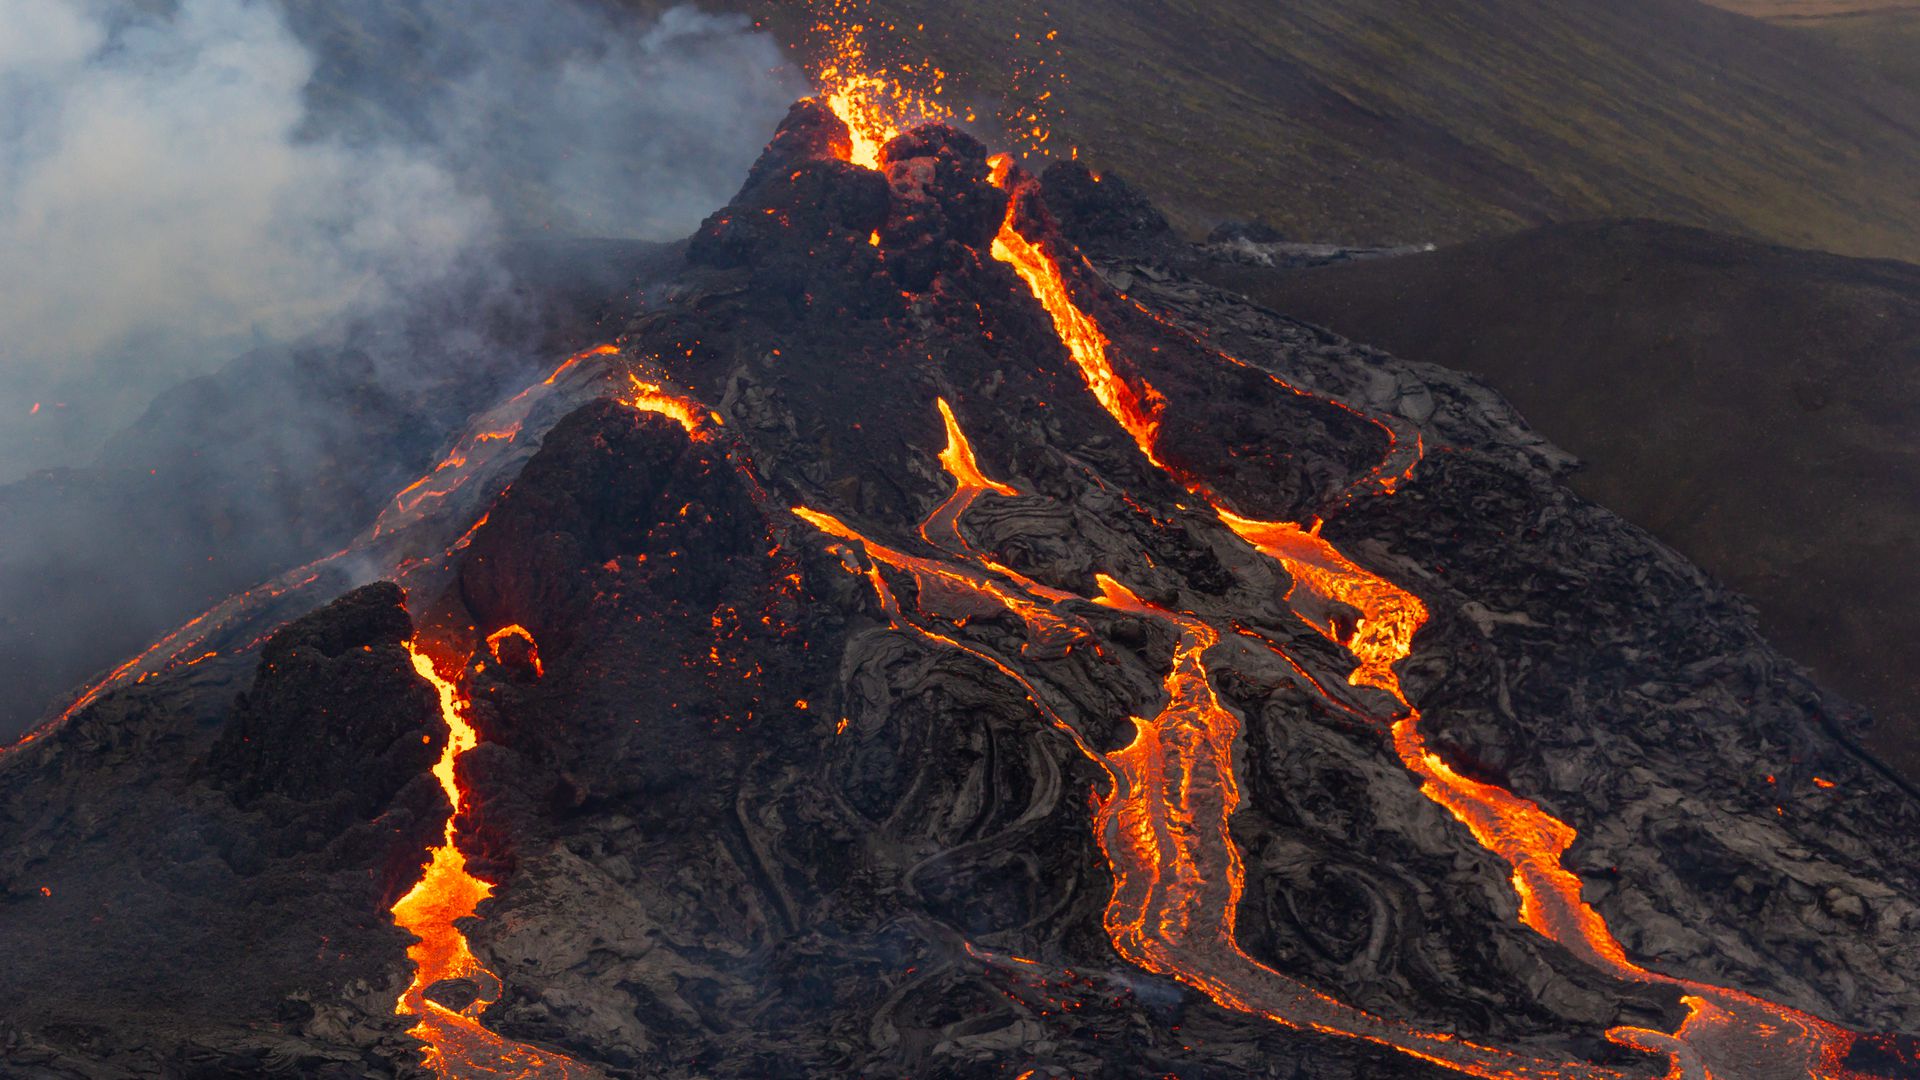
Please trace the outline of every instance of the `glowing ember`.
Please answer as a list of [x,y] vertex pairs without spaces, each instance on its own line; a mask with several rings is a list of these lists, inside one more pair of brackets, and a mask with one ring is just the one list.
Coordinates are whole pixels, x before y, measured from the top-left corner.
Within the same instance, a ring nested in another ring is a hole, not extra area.
[[952,120],[954,113],[938,100],[944,89],[945,73],[931,65],[900,64],[890,68],[870,59],[866,37],[870,28],[863,0],[828,0],[818,6],[822,14],[812,30],[825,56],[813,74],[821,98],[849,127],[852,140],[851,162],[869,169],[879,168],[882,148],[901,133],[921,123]]

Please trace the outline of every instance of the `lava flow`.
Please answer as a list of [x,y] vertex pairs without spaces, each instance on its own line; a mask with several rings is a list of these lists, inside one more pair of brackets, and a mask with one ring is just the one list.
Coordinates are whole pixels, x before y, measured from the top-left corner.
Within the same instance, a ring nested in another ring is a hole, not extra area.
[[[1313,528],[1241,517],[1199,479],[1166,467],[1156,452],[1167,403],[1147,382],[1125,378],[1110,361],[1110,339],[1078,303],[1055,259],[1016,227],[1021,192],[1016,190],[991,254],[1016,272],[1045,311],[1093,397],[1130,436],[1144,456],[1210,505],[1226,526],[1291,576],[1287,602],[1311,625],[1356,658],[1349,682],[1386,693],[1400,708],[1392,727],[1394,749],[1428,796],[1458,818],[1481,845],[1510,864],[1524,924],[1616,978],[1681,987],[1690,1015],[1675,1034],[1619,1027],[1607,1033],[1618,1044],[1668,1056],[1671,1078],[1804,1077],[1838,1080],[1856,1075],[1841,1065],[1857,1036],[1822,1020],[1746,994],[1655,974],[1631,962],[1560,859],[1575,835],[1571,827],[1505,789],[1463,778],[1427,748],[1394,667],[1408,655],[1427,611],[1417,598],[1348,560]],[[1220,632],[1199,619],[1146,605],[1112,578],[1102,575],[1100,605],[1170,621],[1182,635],[1166,684],[1167,704],[1153,721],[1137,720],[1134,743],[1112,755],[1099,755],[1077,731],[1074,740],[1109,772],[1113,787],[1101,804],[1096,826],[1116,879],[1106,925],[1117,950],[1133,962],[1196,986],[1224,1006],[1295,1026],[1377,1042],[1469,1074],[1493,1077],[1568,1077],[1625,1075],[1589,1064],[1534,1059],[1395,1024],[1340,1003],[1253,960],[1235,942],[1235,918],[1245,874],[1228,827],[1238,796],[1231,755],[1242,725],[1214,696],[1204,659]],[[896,627],[984,659],[1018,682],[1054,724],[1072,731],[1010,662],[908,619],[879,569],[880,563],[997,602],[1036,630],[1075,623],[1056,610],[1067,601],[973,552],[959,533],[959,518],[984,491],[1011,491],[985,480],[943,400],[950,445],[940,460],[956,483],[955,493],[921,526],[921,535],[964,565],[918,558],[872,543],[837,519],[805,508],[795,512],[832,536],[859,543],[872,565],[864,571]],[[829,69],[825,100],[855,132],[854,162],[871,167],[879,160],[874,148],[907,125],[871,107],[847,102],[866,83]],[[1416,464],[1421,442],[1413,439],[1408,462],[1398,432],[1389,426],[1390,454],[1363,482],[1390,495]],[[992,182],[1012,191],[1012,163],[1004,154],[992,162]],[[1332,615],[1338,604],[1361,613],[1350,625]]]
[[[442,843],[433,849],[421,880],[391,908],[395,924],[419,939],[407,951],[415,969],[412,981],[395,1004],[395,1013],[419,1018],[409,1033],[425,1043],[424,1064],[442,1077],[499,1076],[533,1080],[590,1075],[581,1065],[559,1054],[507,1040],[482,1026],[478,1018],[500,997],[501,981],[474,956],[457,921],[474,916],[480,902],[491,895],[492,885],[472,875],[457,844],[458,823],[466,802],[457,777],[457,759],[479,742],[466,713],[468,703],[460,690],[437,666],[416,640],[407,646],[416,672],[434,688],[449,736],[433,772],[450,805]],[[450,1008],[428,995],[436,985],[462,979],[474,989],[471,1001],[459,1009]]]
[[[1167,472],[1213,506],[1221,521],[1262,554],[1282,565],[1295,582],[1286,597],[1308,623],[1352,654],[1358,663],[1349,682],[1386,692],[1405,709],[1393,725],[1393,746],[1405,766],[1422,780],[1422,791],[1466,825],[1478,843],[1510,864],[1524,924],[1617,978],[1677,986],[1687,991],[1691,1014],[1675,1035],[1621,1027],[1608,1033],[1618,1043],[1671,1055],[1673,1076],[1846,1078],[1858,1075],[1842,1065],[1857,1036],[1826,1021],[1748,994],[1653,973],[1631,962],[1597,911],[1581,898],[1581,881],[1560,862],[1576,833],[1536,805],[1501,788],[1462,777],[1427,748],[1419,729],[1420,713],[1406,700],[1394,668],[1411,653],[1412,639],[1428,614],[1419,599],[1351,562],[1315,531],[1291,523],[1255,521],[1232,513],[1220,497],[1194,478]],[[1137,402],[1157,398],[1145,385],[1130,400],[1115,389],[1132,387],[1111,367],[1107,338],[1068,295],[1060,269],[1039,246],[1016,238],[1012,209],[994,253],[1021,274],[1038,302],[1047,309],[1094,396],[1154,463],[1160,410],[1144,411]],[[1205,990],[1223,1004],[1252,1011],[1268,1011],[1203,970],[1175,966],[1171,973]],[[1218,921],[1230,931],[1244,873],[1232,850],[1213,868],[1228,878],[1220,897],[1228,902]],[[1314,614],[1334,601],[1362,613],[1351,629]],[[1200,785],[1232,791],[1232,770],[1210,763]],[[1170,789],[1191,799],[1198,766],[1182,768]],[[1237,723],[1214,732],[1218,754],[1229,754]],[[1178,660],[1168,690],[1176,703],[1182,702]],[[1139,932],[1145,917],[1124,922],[1127,932]],[[1196,657],[1193,678],[1205,680]],[[1199,691],[1188,688],[1186,710]],[[1183,911],[1174,925],[1186,928]]]
[[[1496,1080],[1630,1080],[1665,1066],[1668,1080],[1865,1080],[1844,1063],[1859,1036],[1807,1014],[1747,994],[1652,972],[1633,961],[1562,861],[1576,831],[1514,792],[1461,775],[1428,746],[1398,673],[1429,613],[1420,598],[1355,563],[1311,526],[1244,517],[1199,477],[1165,463],[1158,452],[1170,402],[1144,379],[1117,368],[1114,341],[1075,298],[1084,267],[1066,266],[1018,226],[1035,186],[1003,155],[992,160],[991,182],[1012,195],[990,255],[1010,268],[1045,313],[1088,393],[1152,464],[1215,512],[1219,548],[1240,541],[1288,575],[1286,602],[1305,624],[1352,656],[1353,703],[1333,700],[1301,661],[1249,628],[1182,610],[1145,586],[1146,574],[1111,565],[1093,577],[1093,596],[1047,585],[997,560],[990,544],[970,542],[962,529],[968,513],[1041,496],[989,477],[947,398],[933,399],[946,439],[936,458],[954,488],[898,547],[878,542],[835,515],[805,505],[790,508],[864,584],[894,631],[983,663],[1017,687],[1036,712],[1092,762],[1105,782],[1094,794],[1091,827],[1112,876],[1101,922],[1116,954],[1132,965],[1190,986],[1226,1009],[1303,1031],[1363,1041],[1464,1074]],[[1242,796],[1233,754],[1246,725],[1218,693],[1209,658],[1230,635],[1252,638],[1280,655],[1322,698],[1390,729],[1392,750],[1426,795],[1510,868],[1520,923],[1616,981],[1675,987],[1688,1014],[1673,1033],[1620,1026],[1605,1032],[1616,1045],[1653,1056],[1622,1067],[1565,1059],[1533,1046],[1491,1047],[1367,1011],[1258,961],[1239,945],[1237,919],[1247,877],[1231,826]],[[415,673],[433,687],[448,736],[432,772],[449,805],[441,841],[426,852],[420,880],[390,907],[394,924],[412,934],[410,981],[393,1006],[423,1046],[424,1065],[441,1076],[579,1077],[594,1071],[566,1056],[506,1039],[480,1022],[504,990],[460,929],[495,888],[471,870],[459,843],[472,815],[458,762],[479,743],[461,676],[475,657],[436,654],[421,636],[407,645]],[[1052,689],[1047,664],[1140,664],[1105,653],[1099,629],[1148,623],[1171,638],[1171,651],[1132,650],[1167,663],[1153,706],[1132,717],[1126,744],[1109,750],[1077,721],[1086,706]],[[850,162],[874,169],[907,123],[951,115],[929,95],[905,89],[885,71],[870,72],[854,24],[822,72],[822,97],[852,129]],[[450,511],[445,504],[482,472],[489,448],[518,439],[537,385],[460,442],[437,469],[398,495],[370,535],[379,537]],[[739,444],[718,411],[631,370],[612,396],[627,407],[666,418],[697,442]],[[1370,416],[1388,432],[1389,455],[1355,487],[1390,496],[1419,458],[1420,440]],[[515,623],[474,642],[496,663],[547,676],[533,633]],[[142,654],[73,706],[77,710],[130,671],[167,662]],[[545,385],[582,360],[618,352],[609,345],[574,356]],[[486,521],[484,514],[445,554],[460,552]],[[205,643],[199,619],[175,637]],[[171,637],[154,655],[187,656]]]
[[[208,659],[211,652],[226,655],[247,651],[264,642],[279,625],[277,621],[235,650],[212,650],[205,648],[233,627],[257,620],[264,608],[298,594],[320,581],[324,571],[354,555],[366,556],[377,541],[389,540],[429,517],[428,512],[466,484],[486,458],[489,445],[513,443],[544,389],[554,387],[567,373],[587,360],[617,355],[617,346],[601,345],[570,355],[545,378],[479,418],[478,430],[462,439],[429,473],[400,491],[380,514],[370,532],[355,540],[351,546],[288,572],[268,582],[228,598],[165,635],[133,657],[116,666],[83,690],[52,720],[22,736],[12,747],[0,748],[0,755],[37,741],[115,689],[188,665],[188,658]],[[443,551],[428,557],[401,558],[390,562],[390,575],[404,584],[409,575],[437,565],[466,547],[486,520],[484,512],[462,536]]]
[[[1235,922],[1244,875],[1227,824],[1240,799],[1230,757],[1241,723],[1215,697],[1203,656],[1220,635],[1203,621],[1148,605],[1110,576],[1100,575],[1101,596],[1091,600],[1035,583],[973,552],[960,536],[954,507],[966,507],[987,491],[1012,495],[1014,488],[985,479],[946,402],[939,402],[950,442],[940,459],[956,483],[955,493],[922,525],[922,536],[943,535],[934,545],[957,562],[912,556],[871,540],[830,515],[799,507],[795,514],[834,538],[859,544],[870,566],[848,568],[865,576],[896,629],[985,661],[1020,686],[1033,706],[1110,777],[1095,818],[1096,834],[1110,861],[1115,883],[1104,923],[1119,955],[1147,970],[1182,979],[1226,1006],[1298,1028],[1362,1039],[1476,1076],[1517,1080],[1593,1080],[1626,1076],[1617,1071],[1539,1059],[1468,1042],[1450,1034],[1421,1032],[1355,1008],[1266,967],[1245,954],[1235,941]],[[1165,685],[1169,702],[1152,720],[1134,718],[1135,738],[1126,748],[1102,754],[1009,659],[926,623],[933,618],[964,625],[965,614],[941,611],[944,596],[966,605],[990,602],[1023,620],[1031,643],[1092,640],[1091,627],[1070,606],[1104,607],[1171,623],[1181,635]],[[917,584],[916,617],[909,615],[880,571],[881,565],[909,574]]]

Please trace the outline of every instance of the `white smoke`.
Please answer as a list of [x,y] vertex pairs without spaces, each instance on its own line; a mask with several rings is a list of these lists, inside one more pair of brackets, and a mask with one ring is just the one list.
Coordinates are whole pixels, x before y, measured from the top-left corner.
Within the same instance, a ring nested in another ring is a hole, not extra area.
[[493,0],[455,5],[393,0],[0,0],[0,483],[40,465],[77,462],[167,386],[210,371],[251,345],[295,339],[477,272],[503,234],[535,230],[664,238],[683,234],[731,193],[780,112],[803,86],[773,43],[741,22],[677,8],[645,28],[578,0]]
[[[298,337],[350,308],[383,303],[421,281],[441,277],[492,230],[491,211],[430,160],[395,146],[358,148],[296,139],[312,60],[270,6],[240,0],[184,0],[169,14],[110,17],[71,0],[7,0],[0,66],[0,105],[5,141],[0,157],[0,395],[9,425],[54,424],[70,437],[43,450],[72,452],[72,442],[98,437],[171,382],[209,369],[254,339]],[[27,398],[48,407],[31,416]]]
[[685,6],[670,9],[645,30],[623,32],[589,7],[548,5],[540,28],[525,27],[526,7],[510,2],[483,41],[508,32],[521,43],[517,49],[492,53],[457,80],[428,119],[434,141],[457,155],[462,173],[513,180],[516,190],[495,189],[497,201],[537,223],[589,235],[678,240],[733,194],[788,106],[808,89],[771,37],[753,32],[742,17],[716,17]]

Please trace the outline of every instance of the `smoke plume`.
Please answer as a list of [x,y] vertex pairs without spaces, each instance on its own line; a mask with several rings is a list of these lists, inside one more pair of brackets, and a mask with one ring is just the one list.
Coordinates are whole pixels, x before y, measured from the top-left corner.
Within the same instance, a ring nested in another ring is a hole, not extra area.
[[587,317],[590,298],[630,291],[648,240],[679,239],[730,196],[803,81],[776,44],[741,18],[676,7],[654,16],[580,0],[0,0],[0,671],[0,740],[19,732],[96,673],[225,596],[333,549],[371,523],[371,513],[435,459],[464,418],[555,359],[546,354]]
[[85,455],[168,385],[211,370],[247,346],[298,339],[344,317],[379,310],[477,273],[503,237],[532,232],[662,238],[683,234],[725,197],[799,83],[774,44],[739,21],[676,7],[649,25],[571,0],[434,4],[364,0],[179,0],[169,3],[7,0],[0,7],[0,481]]

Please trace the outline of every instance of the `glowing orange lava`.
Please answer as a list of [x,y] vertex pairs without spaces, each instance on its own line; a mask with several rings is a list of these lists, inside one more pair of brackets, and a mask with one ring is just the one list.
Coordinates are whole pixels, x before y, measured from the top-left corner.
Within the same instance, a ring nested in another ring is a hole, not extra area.
[[972,449],[947,402],[944,398],[936,400],[945,425],[948,443],[937,460],[956,481],[955,491],[928,519],[921,528],[921,535],[931,543],[940,544],[931,535],[937,532],[962,548],[968,547],[957,526],[960,518],[983,494],[992,493],[1009,498],[1019,493],[1011,486],[988,479],[982,474]]
[[[1475,1076],[1538,1080],[1621,1076],[1617,1070],[1533,1059],[1466,1042],[1450,1034],[1418,1032],[1345,1005],[1250,959],[1235,943],[1235,913],[1245,877],[1227,825],[1238,799],[1230,752],[1241,724],[1214,696],[1203,658],[1219,634],[1201,621],[1146,605],[1111,577],[1101,576],[1101,605],[1172,621],[1182,633],[1166,686],[1169,703],[1153,721],[1135,718],[1136,740],[1113,755],[1103,755],[1044,702],[1032,683],[1007,660],[910,618],[880,571],[881,564],[910,573],[918,583],[922,613],[943,594],[989,600],[1023,619],[1032,635],[1085,631],[1084,622],[1059,610],[1077,597],[1042,587],[973,552],[958,529],[959,516],[984,492],[1012,493],[984,478],[945,400],[939,402],[949,441],[939,460],[956,482],[955,492],[921,527],[921,536],[960,561],[919,558],[875,543],[831,515],[796,507],[795,514],[835,538],[859,544],[871,563],[862,573],[897,628],[986,661],[1021,686],[1038,709],[1109,773],[1113,787],[1101,802],[1097,824],[1116,879],[1105,923],[1117,950],[1137,965],[1184,980],[1226,1006],[1293,1026],[1372,1041]],[[1107,335],[1077,304],[1056,261],[1016,229],[1016,206],[1010,205],[992,254],[1015,270],[1047,314],[1092,394],[1153,463],[1165,400],[1145,382],[1130,383],[1112,367]],[[1330,615],[1317,625],[1362,657],[1355,681],[1400,694],[1390,666],[1403,656],[1424,613],[1354,606],[1369,614],[1348,633]],[[1326,599],[1350,604],[1388,593],[1328,547],[1295,553],[1301,581]],[[1239,519],[1236,530],[1269,553],[1307,532],[1297,527]],[[830,93],[827,102],[857,131],[895,134],[904,126],[893,113],[882,125]],[[992,182],[1004,188],[1012,178],[1012,161],[1003,154],[992,160]]]
[[[1016,204],[1010,202],[1007,216],[991,247],[993,256],[1013,268],[1050,316],[1057,333],[1100,404],[1127,430],[1151,461],[1161,464],[1153,451],[1165,402],[1151,386],[1141,381],[1137,387],[1118,375],[1107,356],[1110,343],[1097,324],[1073,302],[1067,283],[1053,259],[1038,244],[1028,241],[1014,226]],[[1001,154],[993,160],[995,185],[1005,187],[1009,179],[1010,159]]]
[[[1244,725],[1214,690],[1206,658],[1230,629],[1142,599],[1113,576],[1100,574],[1095,598],[1045,586],[976,551],[962,535],[961,519],[982,497],[1023,498],[1017,487],[987,478],[949,403],[940,399],[947,444],[937,456],[955,489],[919,526],[931,554],[917,555],[875,542],[833,514],[798,506],[792,514],[828,536],[847,569],[865,580],[894,629],[992,666],[1106,775],[1093,824],[1114,880],[1103,923],[1117,953],[1139,967],[1182,981],[1225,1007],[1291,1027],[1372,1042],[1463,1073],[1495,1080],[1610,1080],[1643,1074],[1578,1062],[1548,1060],[1426,1031],[1358,1009],[1256,961],[1239,947],[1236,923],[1245,872],[1229,826],[1240,799],[1232,754]],[[1289,575],[1288,602],[1304,621],[1355,658],[1348,682],[1383,694],[1395,753],[1425,794],[1510,867],[1521,923],[1616,979],[1681,988],[1689,1015],[1674,1033],[1619,1027],[1607,1033],[1616,1043],[1668,1058],[1670,1080],[1856,1080],[1841,1063],[1858,1036],[1814,1017],[1746,994],[1651,972],[1631,960],[1562,860],[1576,832],[1530,800],[1459,774],[1427,746],[1396,672],[1429,614],[1420,599],[1354,563],[1311,527],[1242,517],[1197,478],[1168,473],[1213,509],[1225,527]],[[395,1014],[414,1017],[426,1065],[442,1076],[572,1077],[591,1072],[561,1055],[505,1040],[480,1024],[480,1016],[501,994],[500,980],[477,960],[457,923],[473,916],[494,886],[472,874],[456,841],[466,800],[456,762],[478,742],[454,663],[434,661],[417,641],[408,645],[414,670],[435,689],[449,738],[433,770],[451,810],[419,882],[391,908],[395,924],[414,934],[412,981],[395,1003]],[[1121,749],[1103,752],[1048,700],[1039,680],[1021,669],[1032,645],[1054,659],[1098,640],[1092,621],[1114,611],[1166,625],[1177,638],[1154,716],[1132,718],[1132,739]],[[1153,464],[1168,404],[1152,386],[1115,370],[1110,338],[1076,301],[1067,276],[1045,247],[1020,234],[1012,205],[991,248],[1041,304],[1091,394]],[[932,68],[881,69],[870,64],[857,20],[825,25],[835,44],[817,75],[823,99],[852,129],[853,162],[875,168],[885,143],[917,122],[952,116],[936,99],[944,76]],[[398,496],[388,513],[403,518],[464,481],[481,446],[517,437],[518,421],[466,438],[433,473]],[[719,413],[632,373],[623,404],[670,418],[696,440],[715,438]],[[966,640],[964,629],[976,616],[1009,612],[1026,631],[1017,656]],[[1420,443],[1388,427],[1392,453],[1371,476],[1372,489],[1391,493],[1419,457]],[[447,980],[469,980],[480,990],[457,1011],[428,996]],[[543,672],[531,633],[509,625],[486,638],[495,660],[508,638],[525,640],[537,675]],[[155,647],[183,656],[201,617]],[[75,710],[149,658],[143,653],[75,703]],[[1012,162],[1003,155],[993,161],[993,183],[1015,191]],[[570,358],[543,385],[589,357],[618,354],[603,345]],[[831,0],[830,11],[845,16],[858,0]],[[1320,688],[1299,662],[1281,653],[1309,685]]]
[[673,420],[695,439],[705,439],[704,425],[709,422],[717,426],[725,423],[718,413],[703,407],[689,399],[666,390],[661,384],[642,380],[637,374],[628,374],[632,390],[620,399],[622,403],[639,411],[655,413]]
[[[1853,1078],[1841,1064],[1858,1036],[1817,1018],[1748,994],[1653,973],[1633,963],[1597,911],[1582,898],[1582,883],[1560,860],[1577,833],[1533,803],[1503,789],[1462,777],[1427,747],[1419,729],[1420,713],[1407,701],[1395,671],[1428,613],[1418,598],[1356,565],[1312,530],[1290,523],[1257,521],[1232,513],[1220,497],[1195,479],[1173,474],[1252,547],[1284,567],[1294,582],[1286,598],[1308,623],[1352,654],[1358,663],[1348,681],[1389,694],[1404,710],[1392,727],[1394,749],[1405,766],[1422,780],[1422,792],[1459,819],[1481,845],[1511,865],[1522,923],[1617,978],[1677,986],[1687,990],[1694,1011],[1674,1035],[1626,1027],[1608,1032],[1617,1043],[1670,1055],[1673,1076]],[[1153,462],[1160,409],[1147,413],[1116,390],[1124,386],[1107,359],[1108,340],[1069,296],[1058,268],[1038,245],[1007,239],[1012,217],[994,254],[1016,268],[1049,313],[1096,398]],[[1141,822],[1174,821],[1166,836],[1185,837],[1225,829],[1235,795],[1231,769],[1201,756],[1166,774],[1146,778],[1166,792],[1164,805],[1131,815],[1103,809],[1107,826],[1102,842],[1115,862],[1116,894],[1151,833]],[[1256,992],[1271,973],[1232,946],[1232,913],[1243,882],[1238,856],[1228,841],[1227,851],[1196,879],[1226,905],[1215,921],[1228,937],[1214,954],[1206,950],[1165,958],[1143,950],[1167,972],[1204,990],[1222,1004],[1292,1023]],[[1123,954],[1141,951],[1140,934],[1163,945],[1174,941],[1164,931],[1189,929],[1200,885],[1184,884],[1180,872],[1201,864],[1175,851],[1150,874],[1155,885],[1171,867],[1176,886],[1157,908],[1130,894],[1117,923],[1110,909],[1109,928]],[[1167,616],[1183,623],[1184,642],[1168,684],[1170,713],[1189,715],[1194,746],[1221,739],[1213,753],[1228,754],[1239,725],[1216,724],[1197,653],[1206,637],[1182,616]],[[1345,1023],[1326,1029],[1375,1040],[1476,1075],[1523,1075],[1518,1064],[1464,1060],[1451,1049],[1438,1054]],[[1220,792],[1202,827],[1189,809],[1198,792]],[[1121,772],[1168,759],[1130,746]],[[1229,971],[1209,970],[1204,961],[1236,955],[1244,963]],[[1335,603],[1360,613],[1351,627],[1332,616]],[[1391,493],[1399,478],[1375,472],[1380,491]],[[1596,1075],[1592,1067],[1567,1065],[1559,1075]],[[1105,582],[1107,604],[1129,603]]]
[[[1286,1025],[1367,1040],[1477,1076],[1515,1080],[1597,1080],[1624,1077],[1619,1071],[1535,1059],[1471,1043],[1449,1034],[1420,1032],[1350,1006],[1248,958],[1235,941],[1235,919],[1244,876],[1227,825],[1239,799],[1230,752],[1241,722],[1218,701],[1203,658],[1220,635],[1203,621],[1146,604],[1109,575],[1097,578],[1103,594],[1091,603],[1173,624],[1181,635],[1165,685],[1168,703],[1152,720],[1134,717],[1135,737],[1125,749],[1103,754],[1055,709],[1010,659],[959,639],[955,633],[978,603],[990,603],[1022,619],[1031,641],[1091,640],[1091,627],[1069,608],[1089,602],[1071,593],[1039,585],[970,550],[954,528],[950,540],[935,544],[955,561],[912,556],[871,540],[833,516],[797,507],[794,514],[832,537],[858,544],[871,563],[862,571],[895,628],[986,662],[1021,687],[1035,708],[1111,778],[1096,815],[1096,834],[1111,863],[1115,884],[1104,922],[1119,955],[1144,969],[1180,978],[1227,1006]],[[949,425],[949,448],[941,457],[957,489],[921,530],[924,537],[942,533],[930,526],[961,498],[985,483],[948,408],[941,410]],[[919,594],[910,613],[881,574],[881,565],[911,574]]]
[[942,416],[949,442],[939,456],[940,463],[956,481],[958,489],[963,491],[984,490],[1011,497],[1017,494],[1016,490],[1008,485],[987,479],[981,472],[970,444],[960,428],[953,412],[945,399],[937,399],[937,406]]
[[509,639],[516,639],[523,642],[528,652],[529,663],[538,679],[544,677],[544,667],[541,660],[537,643],[530,632],[518,624],[513,624],[495,631],[485,639],[490,652],[496,662],[501,662],[501,645]]
[[[457,781],[456,761],[479,741],[466,715],[467,702],[459,689],[415,641],[407,645],[415,671],[435,689],[449,736],[433,772],[451,807],[441,844],[433,849],[421,880],[392,906],[393,922],[419,939],[408,950],[415,976],[395,1004],[395,1014],[419,1018],[409,1033],[424,1042],[423,1063],[439,1075],[454,1080],[477,1076],[544,1080],[591,1075],[586,1069],[562,1055],[507,1040],[480,1025],[479,1018],[501,993],[500,980],[475,957],[456,922],[474,915],[480,902],[492,894],[492,885],[472,875],[456,842],[459,816],[465,808],[465,796]],[[471,1003],[456,1011],[426,996],[437,982],[468,979],[477,989]]]
[[[1219,633],[1197,620],[1146,606],[1111,578],[1102,576],[1100,604],[1169,619],[1183,634],[1166,686],[1169,704],[1154,721],[1136,720],[1136,740],[1103,759],[1076,734],[1076,743],[1103,763],[1115,781],[1102,803],[1098,826],[1116,878],[1106,926],[1121,953],[1140,965],[1194,984],[1221,1004],[1291,1025],[1380,1042],[1429,1061],[1483,1077],[1611,1076],[1615,1071],[1574,1063],[1535,1061],[1435,1033],[1417,1032],[1354,1010],[1247,958],[1233,940],[1243,870],[1227,826],[1238,796],[1231,768],[1231,745],[1241,728],[1212,694],[1203,658]],[[1459,819],[1480,844],[1512,865],[1523,923],[1620,978],[1683,985],[1693,1010],[1683,1028],[1673,1034],[1623,1028],[1608,1033],[1619,1043],[1670,1056],[1670,1075],[1700,1080],[1714,1074],[1838,1078],[1854,1035],[1817,1019],[1745,994],[1651,974],[1630,961],[1602,918],[1581,899],[1580,880],[1560,863],[1575,831],[1525,799],[1458,775],[1423,744],[1417,711],[1405,700],[1394,666],[1410,654],[1413,637],[1428,615],[1420,600],[1351,562],[1312,528],[1240,516],[1195,478],[1173,478],[1206,500],[1237,535],[1289,572],[1288,601],[1310,625],[1349,651],[1358,663],[1348,680],[1390,695],[1404,712],[1393,724],[1394,749],[1424,792]],[[795,512],[832,535],[860,543],[875,564],[865,572],[896,626],[987,660],[1023,686],[1041,704],[1031,684],[1006,662],[907,619],[877,563],[910,571],[917,579],[957,575],[971,592],[1001,602],[1036,627],[1034,615],[1063,598],[1027,591],[1028,581],[970,552],[957,527],[959,517],[987,487],[943,400],[949,452],[941,460],[956,481],[956,493],[921,528],[922,537],[951,536],[950,552],[978,568],[964,570],[905,555],[862,538],[839,521],[806,509]],[[991,252],[1012,268],[1046,312],[1094,398],[1131,437],[1147,460],[1165,469],[1155,451],[1166,402],[1148,383],[1127,381],[1110,362],[1110,339],[1076,302],[1062,270],[1042,246],[1019,233],[1012,204]],[[882,99],[870,99],[865,105],[831,93],[826,100],[856,130],[856,159],[876,158],[880,133],[890,137],[906,126]],[[1365,486],[1391,494],[1410,474],[1424,447],[1417,435],[1408,446],[1398,430],[1367,416],[1387,431],[1390,451]],[[1003,154],[992,161],[992,181],[1005,189],[1011,181],[1012,161]],[[872,100],[881,100],[882,121],[873,120]],[[1765,1073],[1746,1072],[1756,1061],[1769,1063]]]
[[813,29],[825,55],[813,75],[822,100],[848,125],[852,142],[851,163],[870,169],[880,168],[882,147],[901,133],[920,123],[950,121],[954,113],[939,100],[944,89],[945,73],[931,64],[899,64],[892,68],[875,62],[869,54],[866,38],[869,29],[864,0],[829,0],[816,6],[825,10]]

